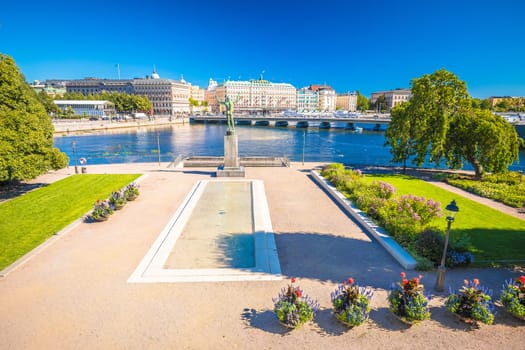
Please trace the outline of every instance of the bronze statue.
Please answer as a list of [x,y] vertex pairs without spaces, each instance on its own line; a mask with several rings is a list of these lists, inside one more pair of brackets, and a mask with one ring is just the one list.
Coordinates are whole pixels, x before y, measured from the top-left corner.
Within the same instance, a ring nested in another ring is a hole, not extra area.
[[227,122],[228,128],[227,133],[232,135],[235,131],[235,126],[234,128],[235,123],[233,117],[234,105],[239,99],[239,95],[234,101],[230,100],[229,96],[226,96],[224,101],[220,101],[215,97],[217,101],[221,104],[225,106],[225,114],[227,118]]

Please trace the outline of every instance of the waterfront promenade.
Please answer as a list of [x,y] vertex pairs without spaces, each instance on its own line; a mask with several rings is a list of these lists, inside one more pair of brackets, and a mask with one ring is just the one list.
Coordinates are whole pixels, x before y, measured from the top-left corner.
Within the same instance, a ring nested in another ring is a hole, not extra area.
[[[140,198],[114,214],[108,222],[92,224],[81,223],[0,281],[0,331],[3,349],[208,349],[378,349],[382,348],[405,349],[521,349],[525,340],[524,325],[498,307],[495,325],[473,330],[445,310],[442,295],[436,295],[431,302],[432,319],[409,329],[389,313],[386,298],[390,283],[398,280],[402,269],[379,244],[368,237],[309,177],[309,171],[320,164],[295,163],[289,168],[246,168],[247,179],[263,179],[284,280],[269,281],[127,284],[127,280],[196,181],[213,177],[215,168],[179,169],[167,168],[168,163],[150,164],[88,165],[88,173],[143,173]],[[372,320],[356,329],[348,330],[334,320],[330,312],[330,292],[349,276],[374,289]],[[272,300],[291,277],[297,277],[297,284],[308,294],[320,301],[321,309],[314,322],[292,332],[283,328],[272,313]],[[446,285],[460,286],[464,278],[478,278],[498,295],[501,284],[506,278],[519,276],[523,271],[507,269],[456,269],[447,272]],[[72,167],[39,177],[36,182],[45,183],[75,173]],[[434,272],[424,272],[422,282],[432,292],[436,276]]]

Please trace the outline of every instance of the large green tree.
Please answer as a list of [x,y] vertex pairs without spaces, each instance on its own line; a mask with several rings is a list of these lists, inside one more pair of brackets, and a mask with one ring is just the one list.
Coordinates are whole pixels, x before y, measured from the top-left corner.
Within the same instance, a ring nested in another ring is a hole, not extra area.
[[67,156],[56,148],[53,148],[53,128],[51,120],[36,93],[26,82],[12,58],[6,55],[0,54],[0,183],[11,181],[31,179],[46,172],[51,169],[59,169],[67,166],[68,160]]
[[453,168],[462,168],[464,160],[473,166],[475,173],[475,177],[480,180],[485,170],[498,173],[506,171],[511,164],[519,158],[519,147],[522,142],[515,128],[509,123],[501,117],[493,114],[490,111],[477,109],[464,114],[459,115],[452,121],[448,135],[447,148],[449,152],[447,159],[447,164]]
[[152,107],[151,101],[146,96],[129,94],[118,92],[103,92],[95,95],[89,94],[86,96],[80,93],[73,92],[69,92],[57,98],[57,99],[72,100],[105,100],[113,102],[118,113],[119,112],[134,112],[138,111],[143,112],[150,111]]
[[429,75],[425,75],[412,81],[412,96],[409,101],[393,109],[391,122],[385,134],[386,144],[390,145],[393,161],[406,163],[409,159],[419,166],[423,164],[427,158],[439,165],[443,160],[450,168],[461,168],[464,161],[468,162],[474,167],[477,178],[481,178],[484,169],[495,172],[505,171],[512,162],[517,159],[518,146],[522,143],[515,129],[501,118],[493,115],[487,110],[472,109],[473,103],[467,92],[466,84],[448,71],[441,69]]

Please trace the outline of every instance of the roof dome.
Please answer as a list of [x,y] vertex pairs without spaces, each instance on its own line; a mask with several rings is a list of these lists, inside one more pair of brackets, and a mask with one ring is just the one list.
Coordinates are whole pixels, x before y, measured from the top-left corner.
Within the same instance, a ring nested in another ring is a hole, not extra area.
[[160,79],[160,77],[156,70],[156,69],[155,65],[154,68],[153,72],[151,76],[152,79]]

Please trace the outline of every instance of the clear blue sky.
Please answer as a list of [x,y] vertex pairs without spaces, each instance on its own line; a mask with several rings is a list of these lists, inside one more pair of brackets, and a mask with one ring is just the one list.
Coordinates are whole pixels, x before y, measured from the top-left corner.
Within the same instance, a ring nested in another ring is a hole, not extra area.
[[215,0],[159,0],[25,1],[6,0],[0,7],[0,52],[13,57],[28,81],[51,79],[72,79],[88,77],[117,78],[116,64],[120,64],[121,78],[143,77],[151,73],[155,64],[161,77],[179,79],[183,73],[186,81],[205,87],[210,77],[217,80],[258,78],[263,69],[265,78],[274,82],[288,82],[299,88],[310,84],[327,83],[340,92],[359,90],[366,95],[376,91],[409,86],[412,79],[442,68],[453,72],[466,82],[471,96],[483,98],[493,95],[525,96],[525,0],[476,1],[456,0],[349,1],[323,0]]

